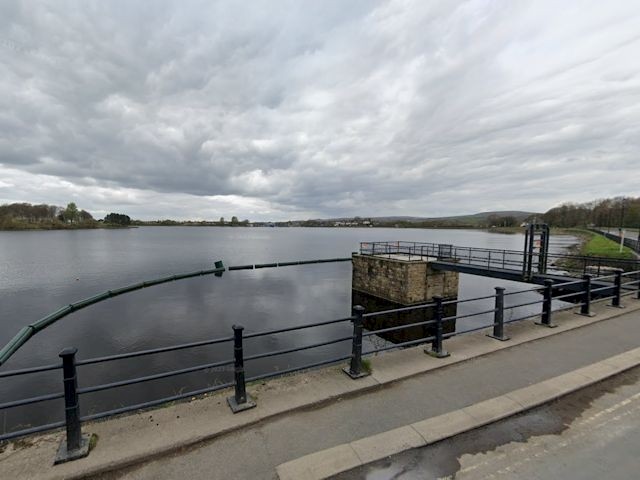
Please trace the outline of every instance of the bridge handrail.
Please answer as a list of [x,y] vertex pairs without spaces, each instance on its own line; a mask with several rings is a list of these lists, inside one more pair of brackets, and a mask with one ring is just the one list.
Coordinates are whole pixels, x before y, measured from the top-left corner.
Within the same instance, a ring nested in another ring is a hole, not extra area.
[[[375,312],[364,313],[362,308],[355,307],[353,316],[277,329],[242,334],[242,327],[234,327],[234,336],[226,337],[75,361],[75,350],[71,354],[73,368],[142,356],[200,347],[206,345],[229,343],[233,340],[236,357],[214,362],[80,388],[75,387],[75,394],[79,396],[131,385],[223,366],[235,365],[235,376],[234,382],[227,382],[188,392],[80,417],[78,412],[78,420],[83,422],[156,406],[167,402],[179,400],[231,387],[244,391],[246,382],[260,380],[351,359],[350,375],[354,367],[360,375],[362,357],[389,350],[432,342],[432,350],[437,356],[442,353],[442,340],[491,328],[500,333],[504,325],[542,315],[541,324],[550,326],[552,312],[580,306],[582,313],[589,314],[589,305],[596,301],[612,300],[613,304],[619,306],[621,297],[636,294],[640,300],[640,279],[623,283],[622,278],[640,278],[640,270],[629,272],[616,271],[613,284],[591,288],[592,282],[610,279],[611,275],[593,278],[588,275],[581,280],[557,283],[548,280],[544,287],[536,287],[526,290],[505,293],[503,289],[496,289],[496,294],[457,300],[444,301],[439,297],[430,303]],[[290,332],[340,323],[351,320],[353,327],[353,334],[301,346],[247,355],[243,354],[243,341],[265,336]],[[244,380],[244,361],[253,361],[268,357],[292,353],[344,342],[352,341],[352,355],[343,355],[316,362],[252,376]],[[362,351],[362,338],[428,325],[435,327],[435,333],[421,338]],[[421,309],[430,310],[433,317],[428,320],[363,332],[362,319]],[[494,313],[493,322],[445,334],[442,330],[443,322]],[[492,298],[496,301],[495,308],[465,314],[444,316],[444,306],[475,301],[484,301]],[[38,396],[6,402],[0,405],[0,410],[65,398],[65,393],[57,392]],[[57,422],[49,424],[1,434],[0,441],[61,427],[65,422]],[[19,376],[60,369],[63,365],[51,364],[0,373],[0,377]],[[525,292],[540,293],[541,289],[544,296],[540,299],[505,306],[503,300],[506,295]],[[504,312],[542,303],[541,312],[504,320]],[[553,309],[553,300],[560,300],[580,294],[583,301],[567,307]],[[582,283],[582,289],[568,294],[562,293],[565,287]],[[639,288],[623,292],[623,285],[639,283]],[[592,298],[593,292],[614,292],[599,299]]]

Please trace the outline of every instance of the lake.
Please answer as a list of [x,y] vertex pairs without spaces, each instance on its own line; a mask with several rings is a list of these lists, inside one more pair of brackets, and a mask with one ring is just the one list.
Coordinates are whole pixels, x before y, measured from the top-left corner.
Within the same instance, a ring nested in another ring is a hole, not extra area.
[[[203,227],[143,227],[130,229],[0,232],[0,342],[3,346],[22,327],[67,304],[104,291],[137,282],[176,273],[212,268],[215,260],[223,260],[225,266],[295,260],[346,257],[359,248],[359,242],[398,240],[444,243],[477,247],[522,250],[524,235],[508,235],[471,230],[384,229],[372,228],[247,228]],[[232,324],[242,324],[248,332],[290,326],[348,316],[351,310],[351,263],[345,262],[254,270],[225,272],[222,277],[206,276],[173,282],[129,293],[78,311],[36,335],[1,368],[5,370],[57,362],[59,351],[68,346],[77,347],[80,359],[231,335]],[[81,368],[78,376],[81,387],[231,358],[231,344],[223,344]],[[81,397],[84,414],[205,387],[232,378],[229,370],[200,372]],[[349,322],[246,341],[246,354],[304,345],[351,334]],[[247,363],[247,376],[309,363],[351,352],[349,342]],[[61,390],[61,373],[57,371],[0,380],[0,402]],[[62,402],[56,401],[0,412],[4,430],[62,419]],[[527,288],[522,284],[461,274],[459,299],[494,294],[494,286],[505,286],[507,291]],[[458,329],[486,322],[488,318],[474,317],[458,322]],[[556,251],[575,241],[571,238],[551,237]],[[493,308],[489,299],[486,308]],[[464,306],[457,313],[464,314]]]

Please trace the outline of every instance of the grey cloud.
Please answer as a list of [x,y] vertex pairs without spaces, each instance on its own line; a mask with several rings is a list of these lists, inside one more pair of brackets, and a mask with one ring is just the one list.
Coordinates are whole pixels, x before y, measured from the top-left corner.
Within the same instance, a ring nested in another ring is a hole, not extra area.
[[[640,145],[639,12],[626,2],[523,2],[293,2],[94,2],[4,2],[0,7],[0,176],[0,200],[47,201],[64,197],[64,190],[40,188],[44,178],[56,179],[99,211],[109,209],[108,202],[125,207],[133,216],[178,218],[238,214],[256,219],[359,214],[441,215],[502,208],[545,210],[558,202],[637,192],[637,152]],[[20,186],[1,187],[16,180]]]

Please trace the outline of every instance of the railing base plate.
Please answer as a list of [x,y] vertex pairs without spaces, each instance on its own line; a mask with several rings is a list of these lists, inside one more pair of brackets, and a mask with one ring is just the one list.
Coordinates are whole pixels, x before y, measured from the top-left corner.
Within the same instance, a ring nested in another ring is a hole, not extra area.
[[370,375],[370,372],[362,371],[360,373],[356,374],[351,373],[351,372],[349,367],[345,367],[341,370],[351,378],[354,379],[362,378]]
[[450,356],[450,354],[445,350],[438,352],[434,350],[430,349],[425,349],[424,352],[429,355],[436,358],[445,358]]
[[577,315],[588,317],[594,317],[597,315],[594,313],[584,314],[580,312],[573,312]]
[[240,404],[236,402],[235,396],[228,397],[227,402],[233,413],[237,413],[256,407],[256,403],[251,396],[247,394],[246,402]]
[[90,439],[90,435],[84,433],[81,438],[81,442],[80,446],[77,450],[69,451],[67,449],[67,443],[65,438],[62,442],[59,447],[54,461],[54,465],[55,465],[75,460],[86,457],[89,453]]
[[605,306],[612,308],[624,309],[626,307],[623,305],[609,305],[611,304]]
[[506,341],[510,340],[510,337],[506,336],[498,337],[500,336],[495,336],[491,334],[487,334],[486,336],[500,341]]
[[543,326],[550,328],[555,328],[559,325],[551,323],[549,323],[537,322],[534,322],[536,325]]

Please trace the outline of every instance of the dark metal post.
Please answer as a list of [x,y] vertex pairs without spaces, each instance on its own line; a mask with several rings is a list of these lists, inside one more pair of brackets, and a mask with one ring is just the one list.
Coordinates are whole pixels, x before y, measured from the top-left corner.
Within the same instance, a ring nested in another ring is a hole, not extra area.
[[612,303],[611,306],[619,308],[624,308],[621,303],[622,278],[623,269],[617,269],[615,273],[614,284],[614,295],[612,299]]
[[433,299],[436,304],[435,307],[435,318],[436,322],[435,327],[435,337],[432,343],[431,349],[425,349],[425,353],[426,353],[437,358],[449,357],[449,353],[443,348],[443,321],[444,313],[443,300],[441,296],[434,296]]
[[545,326],[551,328],[558,326],[551,323],[552,309],[553,288],[554,282],[550,279],[545,279],[544,282],[545,288],[543,294],[543,300],[541,318],[541,322],[535,322],[536,324]]
[[591,281],[592,275],[588,274],[584,274],[583,277],[584,284],[583,287],[583,299],[581,307],[580,314],[586,316],[592,316],[590,311],[591,295]]
[[636,297],[639,301],[640,299],[640,274],[636,274],[636,281],[638,281],[637,286],[637,292]]
[[220,271],[214,274],[216,277],[222,277],[224,270],[224,266],[223,261],[219,260],[217,261],[215,261],[214,266],[215,268],[220,270]]
[[352,318],[353,328],[352,353],[349,367],[346,367],[342,370],[353,379],[360,378],[368,375],[371,373],[363,369],[362,364],[362,345],[363,323],[363,315],[365,311],[365,308],[359,305],[353,306],[353,314]]
[[237,413],[257,406],[254,401],[246,392],[243,350],[243,331],[244,327],[239,325],[233,325],[234,339],[234,364],[235,386],[235,391],[233,396],[227,398],[227,401],[233,413]]
[[509,337],[504,335],[504,292],[505,288],[501,287],[495,287],[495,303],[494,320],[493,333],[486,336],[503,341],[509,340]]
[[79,405],[79,398],[77,388],[77,376],[75,360],[76,348],[70,347],[61,351],[59,355],[62,359],[63,367],[63,374],[65,409],[66,431],[66,440],[62,442],[58,450],[54,463],[57,464],[85,457],[89,454],[89,435],[82,435],[81,428]]

